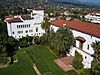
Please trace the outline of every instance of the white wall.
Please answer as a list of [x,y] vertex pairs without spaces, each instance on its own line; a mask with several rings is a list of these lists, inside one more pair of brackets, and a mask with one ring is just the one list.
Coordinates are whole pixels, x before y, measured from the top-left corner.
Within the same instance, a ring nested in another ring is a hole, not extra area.
[[53,29],[55,33],[59,28],[59,27],[52,25],[51,24],[50,29]]
[[[44,15],[44,10],[34,10],[31,12],[36,14],[37,15],[33,15],[34,19],[28,20],[23,20],[23,22],[22,22],[8,23],[7,21],[7,23],[8,35],[11,36],[12,36],[17,39],[24,37],[28,35],[29,36],[42,36],[45,32],[46,31],[41,28],[41,25],[43,21]],[[26,24],[30,24],[30,27],[22,28],[17,28],[17,25],[28,25]],[[18,31],[23,31],[23,33],[18,33]],[[38,31],[36,31],[36,28],[38,28]],[[29,30],[32,30],[32,32],[29,32]],[[25,32],[28,31],[28,33]],[[14,31],[14,35],[13,33]]]
[[[85,18],[94,23],[100,23],[100,16],[93,16],[88,14],[88,15],[85,16]],[[99,15],[100,15],[100,14],[99,13]]]
[[[74,37],[80,36],[85,38],[86,41],[84,42],[83,46],[83,50],[91,54],[94,54],[94,51],[92,47],[91,46],[92,42],[93,42],[97,41],[95,40],[100,41],[100,39],[95,37],[81,32],[74,30],[72,30]],[[76,44],[77,48],[79,46],[79,42],[78,44],[76,40]],[[89,44],[89,49],[87,49],[87,48]]]
[[11,24],[10,24],[7,22],[6,21],[7,25],[8,36],[11,36]]
[[[41,24],[37,24],[37,26],[34,22],[34,20],[27,20],[27,21],[15,23],[11,23],[11,32],[12,34],[10,35],[17,39],[20,38],[24,37],[28,35],[29,36],[39,36],[44,35],[42,34],[46,32],[41,28]],[[17,25],[27,25],[25,24],[30,24],[30,27],[24,28],[17,28]],[[18,33],[18,31],[23,31],[23,33]],[[36,32],[36,28],[38,28],[38,32]],[[29,32],[29,30],[34,30],[31,32]],[[25,32],[28,31],[28,33]],[[13,33],[14,31],[14,35]]]
[[32,13],[37,15],[32,16],[34,17],[34,21],[35,23],[39,23],[43,22],[44,16],[44,10],[33,10]]

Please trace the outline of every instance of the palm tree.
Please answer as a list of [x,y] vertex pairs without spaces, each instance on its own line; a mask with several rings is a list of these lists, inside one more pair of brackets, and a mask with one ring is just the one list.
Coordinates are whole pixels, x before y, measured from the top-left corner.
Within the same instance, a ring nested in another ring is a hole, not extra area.
[[97,41],[93,42],[91,46],[92,46],[96,54],[96,56],[92,63],[92,71],[93,71],[95,75],[100,75],[100,41]]
[[66,52],[70,53],[69,52],[69,49],[74,46],[75,42],[74,41],[74,37],[72,33],[68,27],[64,26],[60,28],[59,28],[57,32],[55,34],[54,41],[53,39],[54,48],[58,50],[60,55],[62,56],[66,56]]
[[96,41],[91,44],[91,45],[93,48],[96,54],[96,59],[99,64],[100,62],[100,41]]
[[42,28],[43,30],[44,28],[46,35],[49,31],[50,27],[50,23],[48,19],[46,18],[45,18],[41,26]]

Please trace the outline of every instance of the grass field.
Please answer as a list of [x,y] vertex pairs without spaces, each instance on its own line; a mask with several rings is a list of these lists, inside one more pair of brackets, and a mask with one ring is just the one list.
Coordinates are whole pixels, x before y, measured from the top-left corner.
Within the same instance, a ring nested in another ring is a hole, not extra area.
[[[36,61],[38,63],[37,66],[40,71],[42,74],[43,75],[76,75],[76,73],[72,71],[67,73],[66,73],[55,64],[53,60],[55,59],[55,56],[51,53],[50,52],[48,49],[42,46],[34,46],[36,47],[32,47],[28,48],[30,53]],[[71,72],[72,72],[72,73],[71,74]]]
[[[33,68],[32,67],[32,63],[35,62],[37,63],[37,67],[42,74],[43,75],[77,75],[76,72],[73,71],[65,72],[56,65],[53,60],[55,59],[55,57],[48,49],[43,46],[29,46],[31,47],[23,48],[21,49],[16,52],[16,55],[18,59],[18,62],[13,64],[6,68],[2,69],[0,69],[0,75],[36,75],[36,74]],[[33,57],[33,61],[32,59]]]
[[18,62],[14,63],[15,64],[10,65],[6,68],[0,69],[0,75],[36,75],[36,74],[33,68],[32,67],[32,61],[30,59],[28,54],[23,52],[22,50],[24,49],[21,49],[17,51],[16,55],[18,59]]

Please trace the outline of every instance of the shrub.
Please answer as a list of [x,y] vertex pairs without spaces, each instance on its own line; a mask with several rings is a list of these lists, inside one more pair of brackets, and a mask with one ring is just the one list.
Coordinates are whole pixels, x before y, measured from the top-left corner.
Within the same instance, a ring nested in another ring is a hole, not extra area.
[[83,68],[82,59],[83,61],[82,56],[81,54],[80,56],[80,54],[76,52],[75,55],[75,57],[72,64],[74,68],[78,70],[82,68]]
[[85,68],[82,69],[78,72],[80,72],[80,75],[93,75],[92,70],[90,69],[83,69]]
[[37,35],[34,39],[34,43],[38,45],[40,44],[40,37],[38,36]]
[[29,36],[25,37],[24,37],[20,39],[19,38],[19,43],[20,47],[26,47],[32,44],[32,41],[33,37]]

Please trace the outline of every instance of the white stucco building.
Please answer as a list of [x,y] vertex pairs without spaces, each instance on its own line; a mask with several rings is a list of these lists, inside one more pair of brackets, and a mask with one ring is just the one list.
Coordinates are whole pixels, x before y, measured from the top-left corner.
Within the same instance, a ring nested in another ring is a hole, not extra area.
[[44,34],[45,32],[41,27],[41,23],[43,22],[44,14],[44,9],[40,7],[36,8],[33,8],[31,13],[29,14],[31,15],[25,15],[11,16],[5,16],[5,21],[7,24],[8,35],[11,36],[12,36],[17,39],[27,36],[40,36]]
[[75,51],[79,52],[83,57],[83,62],[82,62],[84,66],[84,68],[91,68],[91,63],[93,59],[93,57],[92,57],[95,52],[94,51],[92,47],[91,46],[92,42],[99,41],[100,41],[100,25],[93,24],[91,23],[83,22],[76,20],[74,20],[70,21],[72,20],[68,21],[60,20],[56,20],[51,22],[51,27],[49,28],[51,28],[56,32],[60,26],[66,25],[70,28],[73,33],[74,36],[76,40],[76,47],[75,47],[71,49],[70,48],[70,53],[73,57],[75,55]]
[[100,23],[100,13],[90,13],[86,15],[85,14],[85,18],[89,21],[95,23]]

